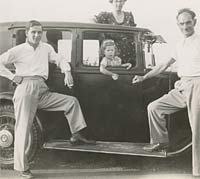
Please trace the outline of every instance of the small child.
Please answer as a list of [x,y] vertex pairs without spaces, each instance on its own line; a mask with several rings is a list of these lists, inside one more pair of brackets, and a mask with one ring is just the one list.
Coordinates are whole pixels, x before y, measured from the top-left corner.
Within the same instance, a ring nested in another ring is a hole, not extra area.
[[104,74],[109,75],[111,76],[113,80],[117,80],[119,77],[119,75],[110,71],[105,68],[108,66],[120,66],[127,67],[127,69],[130,69],[132,67],[131,63],[120,64],[122,63],[121,57],[116,56],[116,48],[115,44],[113,40],[104,40],[102,43],[100,51],[100,55],[104,56],[100,64],[100,72]]

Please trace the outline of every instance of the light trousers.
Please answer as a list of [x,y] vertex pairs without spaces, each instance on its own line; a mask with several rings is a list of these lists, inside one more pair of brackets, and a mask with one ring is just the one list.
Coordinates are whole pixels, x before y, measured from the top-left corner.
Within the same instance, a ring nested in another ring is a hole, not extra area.
[[192,157],[193,175],[200,175],[200,77],[188,78],[183,78],[175,83],[175,89],[171,90],[169,93],[158,99],[148,105],[148,112],[150,132],[150,143],[162,143],[169,142],[168,133],[166,126],[166,122],[165,115],[168,115],[180,110],[181,109],[187,107],[189,120],[191,128],[192,134]]
[[55,93],[50,92],[46,84],[45,83],[43,78],[39,77],[25,77],[20,85],[17,86],[13,99],[14,104],[15,116],[16,120],[15,127],[15,131],[14,154],[14,169],[20,171],[25,171],[29,169],[28,159],[25,153],[26,148],[28,140],[29,133],[31,129],[34,117],[36,113],[37,109],[40,109],[48,111],[64,111],[65,117],[67,118],[71,132],[71,133],[75,133],[86,127],[85,119],[84,119],[78,100],[74,97],[66,95]]

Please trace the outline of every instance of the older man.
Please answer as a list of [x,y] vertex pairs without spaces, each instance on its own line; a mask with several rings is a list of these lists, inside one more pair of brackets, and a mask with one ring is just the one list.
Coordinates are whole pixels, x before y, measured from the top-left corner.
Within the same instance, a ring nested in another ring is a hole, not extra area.
[[[83,116],[78,100],[74,97],[50,92],[44,81],[48,78],[48,62],[52,62],[57,64],[65,75],[64,82],[69,87],[73,87],[73,80],[70,67],[66,60],[59,56],[49,44],[41,42],[42,35],[43,31],[42,26],[39,21],[32,20],[27,24],[26,31],[26,35],[27,39],[25,43],[19,45],[9,50],[0,56],[0,75],[8,78],[17,84],[13,99],[16,119],[15,130],[14,157],[14,169],[21,172],[21,176],[28,178],[34,178],[30,170],[25,150],[29,132],[32,125],[37,108],[49,111],[63,111],[68,121],[72,135],[70,139],[72,144],[83,143],[92,144],[95,142],[86,139],[82,136],[80,131],[86,127],[86,123]],[[4,65],[12,63],[16,66],[16,73],[12,74]]]
[[167,148],[169,142],[168,133],[166,125],[165,115],[173,113],[183,108],[187,107],[188,111],[189,119],[192,132],[192,143],[193,165],[193,176],[200,176],[200,94],[200,35],[196,34],[194,29],[196,22],[195,13],[189,9],[185,8],[180,10],[177,15],[177,23],[183,35],[183,38],[177,45],[173,55],[167,62],[158,66],[147,74],[143,76],[136,76],[132,82],[135,83],[140,82],[147,79],[155,76],[166,70],[169,66],[175,62],[177,62],[178,75],[181,79],[175,83],[175,88],[167,94],[153,102],[149,104],[148,109],[148,113],[150,129],[150,145],[144,147],[144,150],[153,151],[158,151]]

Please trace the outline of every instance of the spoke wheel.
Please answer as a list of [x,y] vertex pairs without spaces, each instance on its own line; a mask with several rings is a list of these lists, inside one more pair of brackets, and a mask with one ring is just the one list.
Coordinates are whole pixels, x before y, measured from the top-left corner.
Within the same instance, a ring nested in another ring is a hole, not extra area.
[[[13,105],[1,105],[0,108],[0,164],[1,168],[5,168],[10,169],[8,168],[13,168],[14,158],[14,131],[15,123],[14,110]],[[34,120],[31,130],[28,137],[28,142],[26,148],[26,153],[28,157],[29,161],[31,161],[34,157],[37,151],[38,147],[41,137],[41,132],[36,122],[36,120]]]

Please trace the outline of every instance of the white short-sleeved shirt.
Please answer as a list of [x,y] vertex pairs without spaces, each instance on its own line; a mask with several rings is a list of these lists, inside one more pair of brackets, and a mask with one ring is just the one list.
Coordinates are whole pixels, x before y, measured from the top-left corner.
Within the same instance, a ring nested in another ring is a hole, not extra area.
[[200,35],[194,34],[193,35],[187,38],[182,39],[177,45],[172,56],[176,61],[177,63],[177,72],[179,77],[195,77],[200,76]]
[[122,62],[120,61],[122,61],[121,58],[117,57],[116,55],[113,59],[109,59],[105,57],[103,58],[100,64],[101,65],[106,66],[104,67],[111,66],[120,66]]

